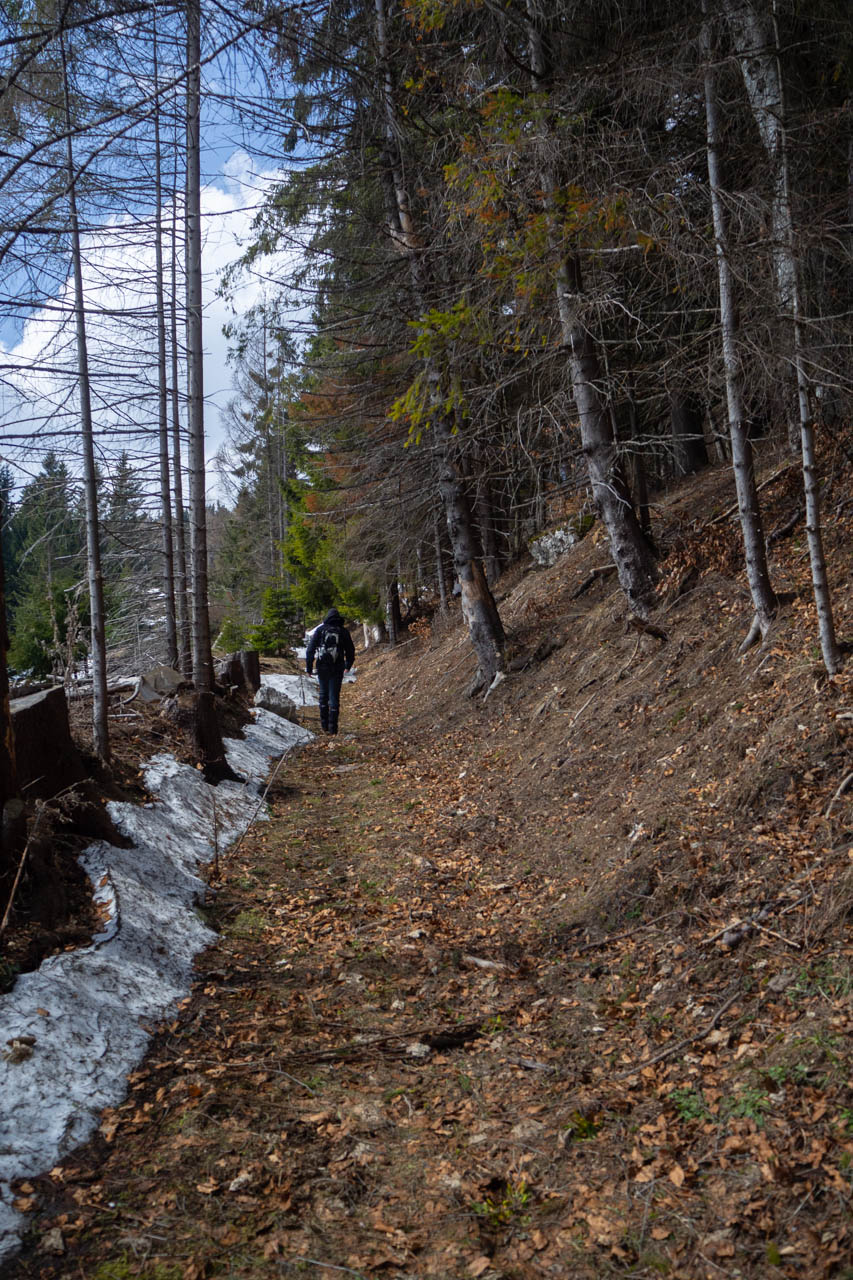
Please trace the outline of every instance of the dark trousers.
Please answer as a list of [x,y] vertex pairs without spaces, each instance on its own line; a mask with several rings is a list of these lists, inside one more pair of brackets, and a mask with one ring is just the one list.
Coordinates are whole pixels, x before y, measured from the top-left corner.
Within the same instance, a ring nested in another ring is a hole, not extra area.
[[322,729],[332,734],[336,734],[338,730],[339,707],[340,703],[340,692],[344,673],[343,668],[336,668],[324,669],[318,666],[317,673],[319,688],[319,705]]

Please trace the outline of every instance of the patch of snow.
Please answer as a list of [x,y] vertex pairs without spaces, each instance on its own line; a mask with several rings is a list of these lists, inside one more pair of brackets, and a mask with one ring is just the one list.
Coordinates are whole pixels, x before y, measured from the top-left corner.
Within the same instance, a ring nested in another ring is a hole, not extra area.
[[262,674],[261,685],[267,685],[286,694],[294,701],[297,707],[319,705],[319,687],[315,676],[309,676],[305,673],[292,674],[286,673]]
[[126,1094],[126,1075],[145,1054],[152,1026],[170,1014],[191,986],[194,956],[215,937],[193,909],[206,891],[198,869],[236,840],[254,820],[267,816],[259,811],[257,792],[273,757],[312,737],[309,731],[269,712],[259,711],[241,741],[226,741],[227,761],[250,785],[228,781],[209,787],[202,773],[164,754],[153,757],[144,770],[145,787],[158,798],[152,806],[110,803],[109,812],[119,830],[134,842],[124,850],[99,841],[86,849],[80,859],[92,882],[104,923],[90,946],[48,958],[37,972],[21,975],[10,994],[0,997],[0,1048],[21,1035],[35,1038],[31,1055],[21,1060],[15,1055],[0,1059],[0,1262],[16,1250],[27,1220],[14,1209],[10,1181],[44,1172],[93,1133],[104,1107],[116,1105]]

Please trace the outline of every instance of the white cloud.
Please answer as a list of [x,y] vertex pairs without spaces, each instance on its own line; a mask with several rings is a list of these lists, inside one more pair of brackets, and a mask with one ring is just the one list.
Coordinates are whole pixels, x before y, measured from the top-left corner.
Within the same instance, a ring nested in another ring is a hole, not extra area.
[[[93,414],[102,457],[126,447],[133,457],[153,459],[154,445],[145,433],[156,426],[156,336],[153,316],[155,255],[152,214],[148,226],[117,217],[99,231],[83,235],[84,283],[89,314],[87,330],[93,392]],[[51,447],[73,459],[77,452],[77,364],[73,310],[73,283],[70,277],[27,320],[16,343],[0,346],[5,384],[0,392],[0,457],[22,466],[24,475],[37,471],[42,453]],[[238,149],[227,158],[218,177],[202,191],[206,435],[209,460],[222,439],[220,412],[233,393],[227,341],[221,329],[263,298],[264,282],[258,275],[246,273],[229,301],[217,294],[223,270],[237,259],[250,240],[253,216],[266,191],[281,175],[273,170],[257,170],[247,152]],[[265,261],[265,274],[285,275],[299,254],[292,249]],[[167,289],[170,281],[172,210],[163,210],[163,244]],[[180,323],[178,342],[183,345],[183,327]]]

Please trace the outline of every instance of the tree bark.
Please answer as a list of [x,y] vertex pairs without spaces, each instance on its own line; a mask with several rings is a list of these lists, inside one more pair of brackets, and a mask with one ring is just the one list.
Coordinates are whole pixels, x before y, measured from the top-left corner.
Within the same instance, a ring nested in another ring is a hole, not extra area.
[[[579,417],[582,451],[586,460],[595,505],[608,533],[618,579],[633,612],[646,619],[654,603],[655,559],[637,519],[623,472],[609,408],[601,389],[601,369],[592,337],[582,318],[584,289],[580,258],[575,254],[567,254],[559,247],[561,258],[556,277],[556,297],[563,344],[567,353],[572,391]],[[527,29],[533,87],[540,92],[548,88],[552,75],[551,59],[536,0],[527,0]],[[542,172],[542,189],[549,208],[553,207],[557,185],[553,174]],[[557,232],[552,222],[550,233],[556,249]]]
[[477,453],[476,458],[477,467],[476,486],[476,509],[482,552],[482,561],[487,581],[490,587],[499,579],[501,571],[501,566],[495,517],[493,496],[487,473],[481,459]]
[[437,512],[434,518],[434,534],[436,577],[439,592],[440,606],[442,612],[446,612],[448,607],[448,596],[446,578],[444,566],[440,522]]
[[[168,401],[164,275],[163,252],[161,148],[159,99],[155,97],[154,119],[155,171],[155,273],[158,362],[158,428],[163,567],[163,581],[167,662],[176,669],[178,663],[178,653],[174,577],[174,562],[169,464]],[[159,71],[156,22],[156,7],[152,11],[153,35],[153,70],[155,95],[157,91]]]
[[174,533],[176,620],[179,654],[179,670],[189,680],[192,674],[186,538],[186,517],[183,494],[183,468],[181,438],[179,381],[177,257],[177,182],[174,183],[171,243],[171,301],[170,312],[172,448],[174,487]]
[[86,535],[91,637],[93,693],[93,743],[96,754],[105,762],[110,761],[104,597],[100,547],[97,490],[97,476],[95,464],[81,248],[76,196],[76,175],[73,156],[72,127],[67,61],[64,33],[60,33],[60,48],[63,73],[64,111],[67,135],[66,150],[69,189],[68,193],[74,282],[76,339],[86,522]]
[[[741,376],[737,353],[737,322],[734,291],[734,280],[730,262],[720,174],[720,127],[712,59],[713,45],[709,23],[706,15],[703,33],[706,61],[704,80],[708,173],[718,275],[722,348],[725,376],[730,440],[740,519],[744,542],[747,574],[755,615],[753,624],[743,644],[744,649],[761,635],[766,635],[777,607],[777,601],[770,580],[758,493],[755,479],[752,449],[746,427]],[[707,16],[707,0],[703,0],[703,11]]]
[[501,620],[474,544],[473,522],[464,483],[453,458],[454,441],[446,419],[440,416],[435,423],[436,435],[441,447],[439,474],[439,488],[444,504],[455,569],[460,588],[462,610],[479,663],[482,681],[489,686],[496,675],[503,668],[503,653],[505,638]]
[[387,585],[386,598],[386,628],[390,646],[395,647],[399,642],[400,620],[401,622],[398,585],[396,579],[391,579]]
[[2,531],[5,518],[5,504],[0,496],[0,885],[14,867],[13,856],[16,850],[7,847],[3,839],[2,816],[7,802],[15,798],[18,794],[14,736],[11,719],[7,662],[7,654],[9,643],[6,619],[4,569],[2,550]]
[[[799,444],[802,460],[808,548],[822,655],[827,672],[832,676],[841,666],[822,537],[819,481],[817,472],[815,438],[805,366],[800,281],[795,241],[788,152],[784,84],[778,50],[778,32],[770,16],[758,12],[750,0],[726,1],[726,11],[752,112],[771,167],[772,181],[771,207],[772,227],[772,248],[777,300],[780,315],[791,327],[792,357],[797,389]],[[793,448],[797,432],[791,431]]]
[[188,408],[188,423],[190,447],[189,479],[190,483],[192,603],[192,674],[197,690],[210,690],[213,683],[213,671],[208,603],[203,364],[202,307],[202,256],[200,198],[200,0],[187,0],[186,237]]
[[676,473],[680,476],[688,475],[707,466],[709,462],[703,428],[703,407],[697,399],[688,393],[674,392],[670,399],[670,417],[673,451]]
[[[477,554],[473,520],[464,480],[455,462],[455,441],[445,413],[441,410],[440,372],[433,361],[427,361],[426,373],[433,390],[431,398],[436,410],[433,426],[438,447],[439,489],[444,506],[454,563],[461,590],[463,613],[479,663],[481,681],[489,685],[504,665],[505,638],[499,614]],[[421,243],[416,228],[400,159],[400,128],[394,98],[387,38],[385,0],[375,0],[377,45],[379,56],[382,100],[385,118],[390,185],[393,189],[393,212],[396,216],[392,232],[397,248],[406,255],[410,269],[413,297],[421,314],[425,313],[428,289],[421,257]]]

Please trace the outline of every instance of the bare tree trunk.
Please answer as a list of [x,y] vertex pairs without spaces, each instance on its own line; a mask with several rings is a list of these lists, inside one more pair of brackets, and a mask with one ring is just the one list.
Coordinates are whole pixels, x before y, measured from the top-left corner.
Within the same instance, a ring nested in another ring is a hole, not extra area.
[[0,497],[0,884],[13,867],[13,849],[7,847],[3,837],[2,818],[6,804],[18,795],[18,790],[14,740],[9,701],[9,687],[7,663],[7,653],[9,645],[6,618],[4,571],[2,551],[2,532],[5,515],[4,503]]
[[183,495],[183,470],[181,438],[179,380],[177,254],[177,180],[173,194],[173,207],[171,245],[171,303],[170,312],[172,445],[174,488],[174,530],[176,617],[179,653],[179,669],[187,679],[191,679],[192,671],[188,586],[185,509]]
[[[503,670],[505,639],[499,614],[477,553],[472,515],[463,478],[456,463],[456,443],[445,413],[441,409],[440,373],[433,362],[428,362],[427,375],[433,389],[431,401],[437,407],[433,427],[438,447],[439,491],[443,501],[455,567],[461,590],[463,614],[478,658],[480,678],[474,688],[490,685],[497,674]],[[377,43],[381,68],[381,88],[385,117],[390,182],[393,187],[392,211],[396,216],[392,232],[398,248],[406,254],[410,268],[413,296],[421,314],[426,310],[427,288],[420,256],[421,248],[400,161],[399,135],[400,129],[393,92],[386,26],[385,0],[375,0]]]
[[694,396],[684,392],[674,392],[670,399],[670,419],[673,449],[676,473],[681,476],[692,473],[708,465],[708,456],[702,427],[703,417],[703,409],[700,403]]
[[64,33],[60,33],[60,47],[63,71],[64,110],[67,135],[66,145],[69,191],[69,206],[74,284],[77,356],[86,521],[87,558],[90,613],[93,692],[93,743],[96,754],[107,763],[110,755],[109,741],[104,596],[100,549],[97,492],[97,477],[95,465],[81,249],[76,197],[76,175],[73,156],[71,108]]
[[501,571],[501,567],[495,519],[493,497],[487,473],[478,450],[475,455],[477,474],[475,478],[476,490],[476,509],[482,552],[482,558],[486,579],[490,587],[499,579]]
[[[753,624],[742,646],[746,648],[760,636],[765,636],[778,606],[770,580],[759,500],[755,479],[752,449],[746,427],[741,376],[737,354],[737,323],[734,292],[734,281],[729,259],[727,231],[721,191],[719,148],[720,131],[712,57],[713,47],[709,23],[706,16],[704,31],[706,64],[704,81],[706,113],[707,159],[719,288],[722,344],[732,456],[741,525],[744,541],[747,575],[755,613]],[[703,11],[707,14],[707,0],[703,0]]]
[[187,0],[187,111],[186,238],[188,406],[192,589],[192,648],[193,680],[198,690],[210,690],[213,683],[213,672],[208,604],[208,592],[203,375],[201,220],[200,211],[200,0]]
[[[567,353],[573,395],[579,416],[582,449],[586,460],[596,506],[608,533],[618,579],[633,612],[645,618],[654,605],[655,560],[635,514],[620,458],[608,404],[603,393],[601,369],[592,337],[582,318],[585,291],[579,256],[570,254],[562,257],[556,279],[556,296],[563,343]],[[527,26],[532,78],[535,89],[547,89],[553,73],[537,0],[527,0]],[[552,206],[557,188],[554,175],[543,171],[541,184],[548,206]]]
[[631,442],[630,466],[632,479],[631,485],[635,498],[635,505],[641,530],[646,538],[651,539],[651,516],[646,458],[645,453],[641,446],[640,417],[634,392],[633,381],[629,387],[629,415]]
[[437,512],[434,518],[434,534],[436,577],[439,591],[440,605],[442,612],[446,612],[448,607],[448,596],[442,549],[440,522]]
[[802,457],[807,537],[822,656],[829,675],[838,671],[841,662],[837,641],[821,529],[820,490],[816,464],[815,438],[805,366],[801,295],[790,184],[784,86],[778,50],[778,32],[769,14],[759,14],[750,0],[727,1],[726,10],[753,115],[771,167],[773,256],[777,301],[781,317],[791,323],[793,363],[797,389],[799,444]]
[[[173,667],[177,668],[178,656],[174,580],[174,564],[169,462],[167,365],[164,278],[162,235],[162,190],[159,101],[155,96],[154,121],[155,168],[155,263],[158,358],[158,404],[159,460],[163,562],[163,581],[167,661]],[[158,87],[158,55],[155,7],[152,11],[153,33],[153,70],[155,95]]]
[[386,628],[390,645],[394,648],[399,642],[400,620],[400,610],[398,584],[395,577],[387,584],[386,601]]
[[500,617],[475,548],[472,517],[464,482],[454,461],[454,439],[445,417],[439,415],[434,428],[441,447],[439,470],[439,488],[444,503],[456,574],[460,587],[462,611],[478,658],[482,682],[489,685],[503,666],[502,653],[505,646],[505,637]]

